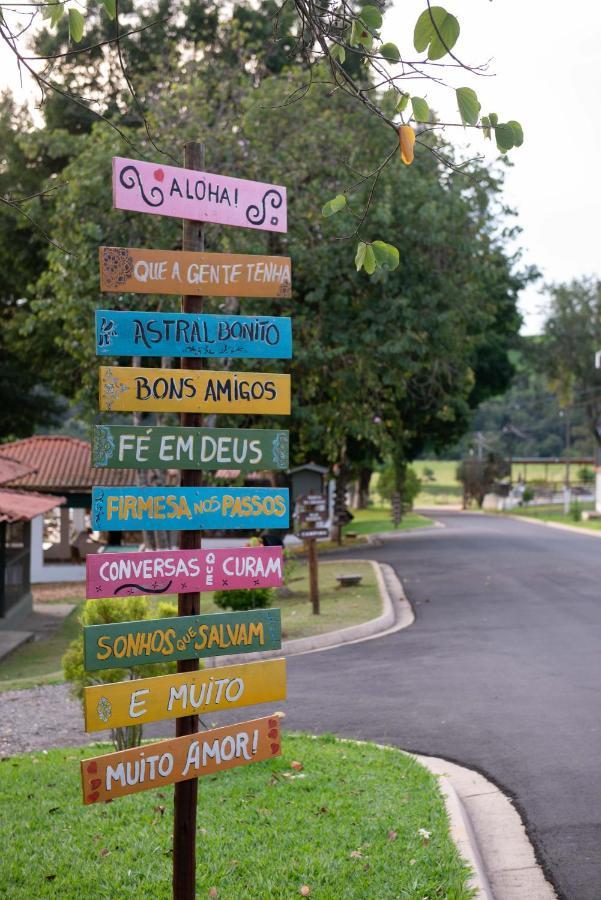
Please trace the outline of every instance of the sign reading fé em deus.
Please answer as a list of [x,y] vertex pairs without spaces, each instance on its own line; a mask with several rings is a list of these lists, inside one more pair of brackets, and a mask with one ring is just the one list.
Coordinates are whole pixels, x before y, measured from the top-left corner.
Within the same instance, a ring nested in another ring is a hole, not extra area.
[[161,411],[269,414],[290,414],[290,375],[278,373],[234,372],[225,371],[124,367],[99,367],[99,408],[104,411]]
[[113,206],[118,209],[170,216],[202,222],[209,222],[285,233],[287,229],[286,187],[172,166],[164,166],[138,160],[113,157]]
[[286,699],[286,661],[282,658],[188,672],[84,687],[83,693],[85,728],[88,732],[140,724],[282,700]]
[[131,426],[97,425],[93,428],[92,453],[92,466],[102,468],[168,468],[214,470],[225,468],[252,471],[269,469],[286,470],[289,465],[289,434],[287,430],[254,429],[194,428],[159,426]]
[[211,296],[261,297],[277,297],[286,298],[291,296],[291,261],[289,257],[265,256],[107,247],[99,247],[101,290],[105,292],[121,292]]
[[84,626],[84,666],[87,671],[155,663],[281,649],[281,615],[279,609],[258,609],[205,615],[185,616],[88,626]]
[[285,317],[211,315],[176,313],[97,310],[95,314],[96,328],[96,354],[103,356],[157,356],[289,359],[292,354],[291,320]]
[[272,716],[149,744],[84,760],[80,764],[84,805],[109,801],[117,797],[194,778],[281,755],[280,726],[278,716]]
[[207,487],[203,488],[131,487],[97,487],[92,489],[92,522],[95,529],[104,531],[149,529],[192,530],[287,528],[289,524],[289,506],[288,489],[256,488],[227,488]]

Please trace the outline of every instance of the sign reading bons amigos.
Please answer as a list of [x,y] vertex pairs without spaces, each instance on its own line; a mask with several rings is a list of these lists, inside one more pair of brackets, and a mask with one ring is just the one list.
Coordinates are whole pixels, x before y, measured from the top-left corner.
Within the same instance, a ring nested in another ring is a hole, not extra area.
[[210,173],[118,157],[113,157],[113,207],[120,209],[177,217],[202,222],[210,222],[285,233],[287,229],[286,187]]

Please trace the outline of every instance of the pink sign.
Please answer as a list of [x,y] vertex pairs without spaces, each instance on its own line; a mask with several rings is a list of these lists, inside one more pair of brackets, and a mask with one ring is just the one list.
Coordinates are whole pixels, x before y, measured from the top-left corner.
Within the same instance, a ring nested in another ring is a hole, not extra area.
[[285,187],[154,163],[115,157],[113,161],[113,204],[115,208],[195,220],[285,233],[287,229],[287,208]]
[[253,547],[245,548],[153,551],[88,555],[86,561],[86,595],[88,599],[95,598],[172,593],[228,589],[281,586],[283,573],[282,547]]

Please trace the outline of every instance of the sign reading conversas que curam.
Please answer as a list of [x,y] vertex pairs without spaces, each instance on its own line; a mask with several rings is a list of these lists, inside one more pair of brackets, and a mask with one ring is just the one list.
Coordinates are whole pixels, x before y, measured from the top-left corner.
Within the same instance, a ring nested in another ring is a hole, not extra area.
[[83,695],[85,730],[89,732],[171,719],[210,712],[227,710],[267,702],[284,700],[286,696],[286,660],[281,658],[181,673],[95,685],[84,688]]
[[289,524],[289,504],[288,489],[262,488],[223,488],[211,487],[199,488],[133,487],[94,487],[92,491],[92,522],[95,530],[194,530],[287,528]]
[[105,356],[161,356],[255,358],[289,359],[292,354],[291,320],[285,317],[209,315],[199,314],[97,310],[95,314],[96,328],[96,353]]
[[280,723],[276,715],[150,744],[85,760],[80,762],[84,805],[109,801],[118,797],[199,777],[254,762],[273,758],[281,754]]
[[89,554],[86,559],[86,598],[208,591],[225,588],[236,589],[258,587],[276,587],[282,585],[283,571],[283,552],[281,547],[249,547],[243,548],[146,551],[141,552]]
[[161,411],[272,414],[290,414],[290,375],[277,373],[243,373],[223,371],[125,367],[101,367],[99,371],[100,409],[104,411]]
[[84,627],[84,666],[87,671],[189,659],[276,650],[281,648],[281,617],[279,609],[259,609],[203,615],[178,616],[154,620],[146,620],[87,626]]
[[113,206],[118,209],[170,216],[191,220],[244,227],[283,233],[287,232],[287,200],[285,187],[210,173],[118,157],[113,157]]
[[93,467],[126,468],[168,468],[217,470],[225,467],[245,471],[272,469],[285,470],[289,467],[289,433],[285,430],[255,429],[222,429],[155,426],[130,426],[96,425],[93,430],[92,451],[92,463]]
[[107,247],[99,247],[101,290],[105,292],[125,292],[209,296],[278,297],[283,298],[291,296],[291,262],[290,257],[265,256]]

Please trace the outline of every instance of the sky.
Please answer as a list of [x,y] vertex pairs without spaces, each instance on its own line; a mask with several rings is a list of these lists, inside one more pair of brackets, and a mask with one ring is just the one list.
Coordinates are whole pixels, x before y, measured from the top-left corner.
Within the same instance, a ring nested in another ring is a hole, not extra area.
[[[518,243],[524,252],[523,262],[536,265],[544,275],[539,285],[528,288],[521,296],[520,306],[524,319],[523,334],[539,333],[544,319],[543,282],[565,281],[587,275],[600,276],[598,223],[601,212],[601,179],[597,176],[601,146],[601,117],[597,114],[600,83],[601,4],[584,0],[437,0],[459,19],[462,31],[454,53],[471,65],[490,61],[489,70],[495,77],[478,77],[460,70],[451,71],[448,78],[453,87],[466,86],[475,88],[485,111],[497,112],[500,120],[516,119],[524,126],[525,144],[509,153],[513,166],[506,174],[505,200],[518,211],[517,221],[523,230]],[[396,42],[404,54],[411,50],[414,22],[425,7],[425,0],[395,0],[385,16],[382,39]],[[448,121],[457,121],[454,91],[414,81],[407,89],[425,98]],[[492,162],[497,155],[494,143],[484,142],[480,133],[450,128],[449,137],[470,152],[484,153]],[[0,60],[0,87],[10,86],[22,98],[32,96],[29,85],[22,92],[14,62],[5,51]]]

